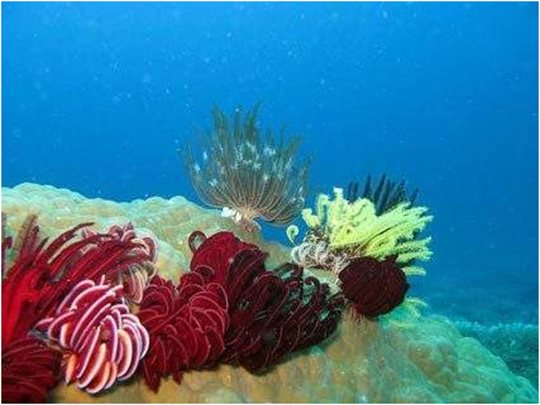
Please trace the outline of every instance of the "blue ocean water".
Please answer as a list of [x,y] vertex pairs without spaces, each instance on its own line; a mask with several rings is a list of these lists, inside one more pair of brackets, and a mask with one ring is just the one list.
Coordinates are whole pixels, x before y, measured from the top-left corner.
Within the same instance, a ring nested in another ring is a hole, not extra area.
[[[421,190],[419,202],[429,206],[436,218],[427,231],[433,236],[434,257],[427,266],[428,276],[414,287],[428,296],[457,299],[462,310],[481,307],[477,289],[482,289],[480,301],[496,311],[505,302],[512,301],[497,316],[538,323],[538,5],[534,3],[2,3],[2,186],[12,186],[27,181],[69,188],[90,197],[127,200],[157,195],[168,197],[179,194],[198,201],[184,173],[177,149],[187,140],[195,139],[195,128],[211,128],[211,107],[215,102],[227,111],[262,101],[261,126],[277,129],[286,122],[290,132],[304,135],[303,154],[313,156],[309,205],[318,192],[331,192],[332,187],[384,172]],[[285,242],[284,230],[264,226],[266,236]]]

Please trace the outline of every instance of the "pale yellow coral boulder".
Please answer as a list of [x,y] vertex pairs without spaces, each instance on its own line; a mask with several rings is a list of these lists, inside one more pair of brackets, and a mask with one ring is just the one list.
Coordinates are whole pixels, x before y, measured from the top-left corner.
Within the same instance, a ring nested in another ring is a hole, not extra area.
[[[181,386],[170,380],[164,381],[158,393],[148,390],[140,377],[98,396],[92,396],[72,386],[59,385],[51,394],[50,400],[58,402],[162,402],[167,403],[190,402],[436,402],[538,402],[538,393],[527,380],[512,373],[500,358],[495,356],[473,339],[463,337],[447,319],[437,316],[411,320],[406,328],[391,322],[354,321],[347,313],[335,335],[326,342],[296,354],[264,375],[253,375],[240,368],[224,365],[210,370],[194,370],[185,374]],[[30,184],[23,184],[12,189],[2,188],[2,210],[8,217],[8,232],[17,231],[28,213],[37,213],[44,235],[54,236],[79,222],[94,221],[101,230],[113,223],[133,222],[137,229],[156,237],[159,244],[158,268],[162,275],[175,279],[188,268],[191,255],[186,241],[191,231],[198,229],[210,234],[225,229],[233,230],[239,237],[262,245],[270,254],[270,267],[288,257],[288,251],[280,245],[263,243],[259,234],[244,234],[233,221],[220,217],[219,212],[205,210],[179,196],[168,200],[156,197],[124,204],[98,199],[89,199],[68,190]]]

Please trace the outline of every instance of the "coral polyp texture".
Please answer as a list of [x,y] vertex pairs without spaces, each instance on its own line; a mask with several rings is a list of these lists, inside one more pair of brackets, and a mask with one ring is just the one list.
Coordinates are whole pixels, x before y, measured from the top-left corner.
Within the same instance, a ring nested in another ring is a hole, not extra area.
[[476,322],[464,321],[455,321],[454,324],[463,335],[472,337],[476,339],[488,348],[495,354],[500,356],[509,366],[512,370],[528,378],[537,389],[538,387],[538,377],[539,371],[538,356],[539,342],[538,338],[539,334],[539,329],[538,324],[514,323],[487,325]]
[[107,285],[103,275],[99,283],[87,279],[78,283],[60,303],[53,316],[44,319],[35,324],[35,329],[45,334],[48,340],[61,346],[64,351],[63,368],[64,379],[66,383],[76,382],[78,387],[92,394],[109,389],[115,382],[129,379],[134,373],[149,347],[149,335],[137,317],[132,314],[123,297],[123,285]]
[[[412,317],[406,329],[397,325],[405,315],[398,308],[384,317],[395,322],[376,322],[366,319],[360,323],[344,313],[334,333],[323,341],[284,357],[261,373],[254,373],[238,363],[224,364],[220,361],[210,367],[195,368],[183,373],[180,386],[171,376],[162,378],[157,393],[147,386],[141,368],[126,384],[117,384],[97,397],[73,385],[57,384],[54,378],[60,368],[60,354],[35,337],[24,338],[16,345],[8,345],[2,340],[3,371],[8,367],[9,374],[2,373],[3,400],[13,393],[13,383],[18,384],[16,395],[8,398],[19,401],[45,399],[54,402],[82,403],[101,402],[192,402],[417,402],[538,402],[538,393],[528,380],[513,373],[504,362],[473,338],[463,337],[452,323],[439,315]],[[94,228],[104,233],[113,224],[132,223],[137,231],[153,236],[158,247],[155,265],[158,277],[177,289],[183,274],[191,274],[192,252],[188,238],[194,229],[209,236],[207,242],[219,231],[233,232],[242,243],[257,245],[262,251],[269,252],[264,269],[273,269],[289,259],[289,250],[276,244],[265,243],[258,233],[246,233],[236,224],[221,217],[218,211],[205,210],[180,197],[169,199],[153,198],[125,203],[117,203],[101,199],[89,199],[69,190],[23,183],[16,188],[2,188],[2,209],[7,215],[6,233],[15,235],[29,213],[38,214],[41,234],[54,238],[64,231],[80,223],[95,221]],[[338,292],[336,275],[329,271],[304,269],[303,279],[314,276],[329,286],[332,294]],[[205,255],[202,249],[198,257],[208,263],[216,258],[212,268],[222,266],[217,253]],[[204,239],[200,234],[192,237],[191,246],[195,250],[204,248]],[[6,261],[9,267],[15,257],[10,249],[6,251]],[[28,343],[47,354],[43,356],[27,349]],[[27,396],[20,396],[21,387],[28,388]],[[151,347],[142,362],[151,359]],[[27,356],[19,356],[18,344]],[[282,281],[288,277],[282,273],[278,273]],[[22,363],[22,373],[14,372]],[[163,311],[156,303],[155,312]],[[261,354],[269,353],[263,345]],[[316,286],[308,284],[308,292]]]
[[285,142],[282,130],[280,141],[275,140],[269,130],[264,137],[258,126],[257,117],[259,105],[257,105],[243,117],[240,109],[236,109],[230,120],[216,105],[214,109],[214,128],[211,133],[202,135],[202,149],[199,159],[190,145],[186,145],[181,152],[184,162],[185,169],[198,195],[202,201],[210,206],[222,208],[222,215],[231,218],[248,230],[255,230],[260,227],[254,220],[259,218],[271,224],[282,225],[290,223],[300,212],[304,206],[307,191],[308,171],[308,162],[298,163],[295,160],[300,140],[297,136]]

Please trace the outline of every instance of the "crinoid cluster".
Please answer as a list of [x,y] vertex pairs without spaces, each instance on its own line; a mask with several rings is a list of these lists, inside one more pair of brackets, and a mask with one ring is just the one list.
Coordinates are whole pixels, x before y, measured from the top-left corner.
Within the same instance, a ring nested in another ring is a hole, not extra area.
[[[293,352],[318,343],[328,337],[336,328],[344,302],[342,294],[330,294],[329,285],[320,283],[315,277],[304,277],[302,268],[292,264],[287,264],[274,271],[267,271],[264,264],[265,254],[256,246],[239,240],[231,232],[220,232],[207,239],[201,232],[194,232],[190,238],[190,246],[194,253],[190,266],[191,271],[182,276],[178,288],[171,283],[155,277],[146,292],[138,315],[150,334],[151,341],[149,354],[143,361],[143,374],[147,384],[156,391],[163,376],[171,375],[179,382],[183,371],[195,368],[208,367],[218,363],[240,365],[253,372],[263,371]],[[196,247],[196,239],[203,242]]]
[[231,218],[248,230],[254,230],[260,227],[255,221],[258,217],[271,224],[283,225],[291,222],[303,209],[307,192],[308,170],[308,161],[297,164],[295,157],[299,144],[299,137],[294,137],[285,142],[283,130],[279,142],[275,141],[269,130],[264,138],[257,124],[257,116],[259,105],[257,105],[243,117],[239,108],[229,120],[218,107],[214,108],[214,128],[212,132],[202,136],[202,151],[199,159],[188,144],[182,152],[186,171],[199,197],[209,206],[222,208],[223,215]]
[[[144,290],[150,278],[156,273],[156,269],[154,265],[157,259],[157,243],[155,239],[149,236],[138,236],[132,223],[127,223],[122,226],[115,224],[109,227],[106,234],[117,240],[125,242],[130,242],[138,245],[138,250],[146,254],[151,260],[140,263],[136,262],[127,267],[123,272],[119,274],[117,281],[124,286],[124,295],[131,301],[138,304],[142,299]],[[99,233],[94,229],[90,227],[82,229],[83,238],[97,235]]]
[[[303,242],[310,245],[324,244],[325,252],[329,255],[341,257],[344,261],[331,261],[338,264],[330,268],[324,263],[331,260],[323,255],[323,248],[313,250],[321,259],[319,266],[339,273],[346,261],[356,257],[370,257],[381,259],[395,254],[397,263],[408,263],[412,260],[428,260],[432,254],[427,246],[432,239],[429,237],[419,240],[415,237],[434,217],[426,215],[427,207],[413,207],[407,202],[401,203],[381,215],[377,215],[374,204],[369,200],[365,198],[350,202],[344,198],[342,189],[334,189],[335,197],[332,201],[328,195],[322,194],[317,198],[315,213],[310,209],[304,209],[301,216],[308,227],[308,231]],[[293,257],[300,265],[306,260],[317,261],[302,252],[311,252],[308,247],[300,245],[293,249]],[[298,233],[296,227],[289,227],[288,235],[294,235]],[[420,272],[419,268],[413,267],[406,270],[412,273]]]
[[[301,244],[293,248],[291,254],[294,262],[306,267],[318,267],[333,271],[338,275],[345,295],[354,305],[360,314],[368,316],[380,315],[388,312],[403,302],[408,286],[405,276],[425,274],[424,268],[413,264],[417,261],[430,259],[431,253],[428,246],[431,238],[417,239],[418,235],[433,218],[426,214],[427,207],[415,207],[408,201],[396,203],[389,209],[378,215],[375,203],[366,197],[349,201],[344,198],[342,189],[336,188],[334,199],[322,194],[317,198],[315,213],[310,209],[303,210],[302,217],[308,228],[307,232]],[[298,234],[298,228],[293,226],[286,231],[292,241]],[[380,191],[385,188],[383,179],[376,195],[375,200],[379,199]]]
[[[100,306],[103,300],[111,299],[108,287],[99,287],[99,294],[89,301],[74,295],[73,291],[81,286],[81,282],[91,283],[100,280],[116,284],[121,274],[132,265],[148,262],[152,259],[141,245],[129,240],[120,240],[108,234],[95,234],[80,238],[80,231],[92,224],[81,224],[65,232],[50,242],[40,237],[36,215],[30,215],[23,225],[16,239],[4,238],[2,242],[3,265],[2,292],[2,398],[4,402],[44,402],[47,394],[57,383],[62,358],[73,354],[94,353],[92,348],[115,341],[113,335],[100,329],[98,334],[95,328],[108,313],[109,306]],[[96,367],[77,367],[76,380],[85,377],[92,390],[98,387],[104,388],[116,376],[125,376],[123,367],[129,362],[129,373],[135,367],[127,346],[118,343],[118,348],[123,354],[111,356],[111,351],[106,351],[107,358],[118,360],[116,374],[113,366],[97,369],[101,356],[93,356],[91,364]],[[64,348],[48,345],[52,338],[64,343],[69,336],[80,336]],[[63,312],[64,307],[70,303],[72,298],[80,303],[75,312]],[[40,321],[53,317],[46,332],[35,328]],[[111,314],[114,325],[109,330],[121,330],[124,321]],[[14,250],[12,263],[6,267],[6,257],[9,250]],[[69,363],[64,362],[63,372],[68,372],[65,367]],[[76,344],[77,348],[71,347],[71,343]],[[86,338],[80,338],[81,332]],[[72,330],[75,321],[77,326]]]
[[156,392],[160,385],[161,378],[171,375],[177,383],[181,383],[183,371],[213,365],[224,350],[224,335],[229,323],[227,298],[222,286],[216,283],[206,283],[201,273],[192,272],[183,276],[179,285],[175,286],[172,282],[155,275],[145,293],[138,316],[142,323],[148,330],[151,337],[150,351],[142,363],[142,372],[147,385]]

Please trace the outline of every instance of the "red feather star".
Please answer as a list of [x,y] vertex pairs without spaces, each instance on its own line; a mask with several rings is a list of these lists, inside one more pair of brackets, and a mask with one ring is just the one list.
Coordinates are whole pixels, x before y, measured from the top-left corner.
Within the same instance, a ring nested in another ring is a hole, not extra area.
[[[260,372],[279,362],[290,353],[318,343],[325,339],[336,329],[344,303],[344,297],[340,294],[330,294],[329,285],[320,283],[315,277],[303,278],[303,269],[293,264],[286,264],[273,271],[266,270],[264,263],[266,255],[255,245],[241,241],[230,232],[220,232],[207,239],[202,232],[196,231],[189,237],[189,244],[194,254],[190,266],[191,271],[181,276],[179,286],[175,287],[172,282],[154,276],[145,293],[138,316],[149,332],[151,341],[149,353],[143,360],[143,375],[148,386],[157,392],[161,378],[171,374],[177,382],[181,381],[182,372],[194,368],[207,367],[220,363],[240,365],[253,372]],[[201,243],[195,247],[197,238]]]

